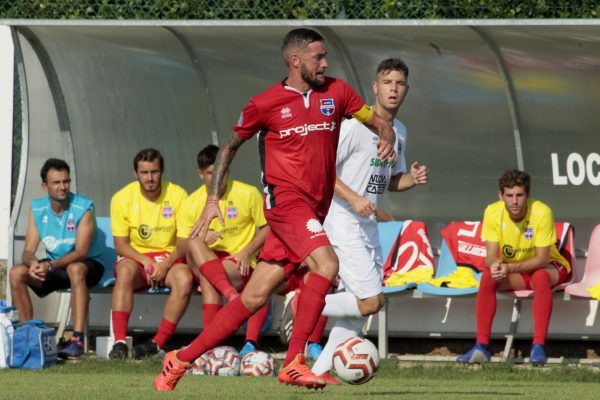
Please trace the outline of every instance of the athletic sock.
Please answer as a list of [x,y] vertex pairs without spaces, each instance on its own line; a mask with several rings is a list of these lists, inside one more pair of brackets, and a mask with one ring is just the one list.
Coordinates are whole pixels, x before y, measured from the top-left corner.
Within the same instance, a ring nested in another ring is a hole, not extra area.
[[339,293],[329,294],[325,297],[325,306],[323,310],[322,315],[329,317],[354,317],[358,318],[362,317],[358,307],[357,299],[355,295],[349,292],[337,292]]
[[262,327],[268,315],[269,309],[269,304],[266,304],[253,315],[249,318],[247,322],[246,337],[246,341],[251,341],[255,343],[258,343],[259,338]]
[[331,370],[332,366],[332,358],[337,346],[346,340],[352,337],[358,336],[364,322],[365,318],[340,318],[335,321],[334,326],[331,331],[327,342],[321,354],[312,367],[312,372],[316,375],[321,375],[326,372]]
[[84,341],[84,333],[80,331],[73,331],[72,335],[72,339],[73,338],[82,342]]
[[308,338],[313,331],[324,307],[325,303],[325,296],[331,286],[332,281],[321,275],[311,272],[299,296],[298,303],[297,313],[294,318],[294,325],[286,357],[283,364],[285,368],[295,357],[299,353],[303,353]]
[[553,304],[550,274],[544,269],[539,269],[531,274],[531,282],[534,289],[533,308],[534,330],[533,344],[537,344],[544,345],[546,340]]
[[159,349],[162,349],[165,345],[168,339],[175,331],[177,324],[167,320],[167,319],[163,318],[159,326],[158,330],[153,339],[154,343],[156,344]]
[[121,341],[122,342],[126,342],[126,336],[128,324],[128,321],[130,314],[129,312],[121,311],[115,311],[113,310],[111,314],[112,320],[113,330],[113,334],[115,342]]
[[322,316],[321,315],[318,320],[313,331],[309,337],[307,341],[315,343],[320,343],[322,339],[324,331],[328,321],[328,317]]
[[199,266],[199,272],[221,293],[222,293],[229,302],[239,294],[230,283],[221,259],[214,259],[204,263]]
[[192,362],[206,351],[215,347],[238,330],[242,323],[252,315],[252,312],[246,308],[239,295],[233,301],[224,306],[218,314],[214,318],[214,322],[186,347],[177,353],[177,357],[180,361],[187,362]]
[[482,344],[488,345],[490,338],[492,325],[496,310],[496,298],[497,284],[492,278],[489,268],[485,268],[481,277],[479,290],[476,299],[476,309],[477,329],[476,342]]
[[203,304],[202,307],[202,317],[203,329],[206,329],[210,324],[214,318],[215,315],[222,309],[222,305],[218,304]]

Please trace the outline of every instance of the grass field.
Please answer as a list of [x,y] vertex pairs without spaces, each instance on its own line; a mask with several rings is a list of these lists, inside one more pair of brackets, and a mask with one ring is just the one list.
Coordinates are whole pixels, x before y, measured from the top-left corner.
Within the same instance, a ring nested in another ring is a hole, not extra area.
[[535,369],[496,364],[479,367],[453,365],[427,365],[399,366],[395,361],[385,360],[377,376],[370,382],[361,386],[344,385],[335,387],[328,387],[321,391],[312,391],[280,385],[275,378],[223,377],[185,376],[173,393],[158,393],[153,391],[151,383],[160,370],[160,361],[155,359],[143,361],[112,361],[90,358],[84,360],[62,364],[43,371],[0,370],[0,399],[116,399],[120,400],[139,399],[236,399],[244,400],[299,399],[417,399],[421,400],[462,399],[577,399],[597,399],[600,395],[600,373],[597,368],[569,366],[554,366]]

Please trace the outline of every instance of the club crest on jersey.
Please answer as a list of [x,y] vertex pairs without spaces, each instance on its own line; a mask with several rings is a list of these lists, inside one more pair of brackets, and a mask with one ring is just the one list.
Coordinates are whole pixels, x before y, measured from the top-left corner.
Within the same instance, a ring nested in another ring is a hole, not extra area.
[[162,216],[167,219],[173,217],[173,208],[169,205],[167,205],[162,208]]
[[527,227],[524,232],[524,237],[528,240],[532,240],[533,236],[533,228],[531,227]]
[[324,99],[320,99],[320,110],[323,115],[327,116],[331,116],[335,112],[335,108],[334,99],[332,98],[328,98]]
[[285,107],[281,109],[281,117],[282,119],[291,118],[292,116],[291,110],[289,107]]
[[228,207],[227,206],[226,213],[228,219],[233,219],[237,218],[238,214],[236,207]]
[[74,232],[75,230],[74,218],[73,214],[69,214],[68,217],[66,224],[66,228],[68,232]]

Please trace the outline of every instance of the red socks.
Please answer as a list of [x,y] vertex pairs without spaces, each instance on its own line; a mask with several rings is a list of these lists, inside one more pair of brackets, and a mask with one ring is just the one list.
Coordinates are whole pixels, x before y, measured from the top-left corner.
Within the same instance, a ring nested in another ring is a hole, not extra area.
[[544,345],[546,340],[553,304],[550,274],[544,269],[539,269],[531,274],[531,285],[534,290],[533,308],[534,330],[533,344],[537,344]]
[[115,342],[119,341],[126,342],[126,336],[128,324],[128,320],[130,315],[128,312],[122,311],[112,311],[111,315],[112,319],[113,330],[113,334]]
[[203,329],[205,329],[209,326],[213,319],[216,314],[222,309],[222,305],[218,304],[203,304],[202,307],[202,315]]
[[163,318],[160,324],[157,332],[153,339],[154,343],[158,346],[159,349],[162,349],[166,343],[168,339],[175,331],[177,324],[167,320],[167,319]]
[[229,302],[238,295],[238,293],[229,282],[224,266],[220,259],[215,259],[206,262],[199,266],[199,272],[221,293],[222,293]]
[[246,333],[246,341],[252,341],[257,344],[259,339],[261,329],[268,315],[269,309],[269,305],[268,303],[260,309],[253,315],[248,319]]
[[299,296],[297,313],[294,318],[294,326],[287,354],[283,364],[285,368],[294,358],[298,354],[303,352],[308,338],[312,333],[323,310],[325,303],[325,296],[332,284],[332,281],[321,275],[311,272]]
[[480,344],[489,344],[493,319],[495,315],[497,302],[496,297],[497,283],[492,278],[489,268],[485,268],[480,281],[480,285],[476,300],[476,307],[477,331],[476,342]]
[[322,316],[318,318],[318,320],[316,325],[312,333],[308,339],[309,342],[318,343],[320,343],[322,339],[324,331],[328,321],[328,317]]
[[192,362],[208,350],[213,348],[237,331],[244,321],[249,318],[252,314],[241,301],[241,297],[237,296],[235,299],[223,307],[214,318],[214,322],[206,329],[189,345],[177,353],[177,358],[184,362]]

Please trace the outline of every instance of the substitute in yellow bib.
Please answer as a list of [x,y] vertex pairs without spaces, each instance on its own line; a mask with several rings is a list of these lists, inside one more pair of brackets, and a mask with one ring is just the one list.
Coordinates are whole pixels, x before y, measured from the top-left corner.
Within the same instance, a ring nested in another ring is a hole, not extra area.
[[566,281],[571,271],[571,265],[559,252],[556,246],[556,238],[555,225],[551,209],[541,201],[530,197],[530,176],[523,171],[512,170],[504,173],[499,181],[499,200],[486,208],[483,219],[482,238],[486,243],[486,266],[482,275],[476,302],[477,316],[477,343],[469,352],[457,359],[461,362],[476,363],[489,360],[490,354],[487,348],[490,339],[492,323],[496,310],[496,292],[504,290],[534,290],[533,306],[534,334],[529,361],[534,364],[545,364],[546,357],[544,348],[552,309],[552,287]]
[[135,346],[131,351],[135,359],[158,353],[172,334],[188,305],[194,283],[194,275],[185,260],[185,247],[177,244],[177,221],[182,204],[188,193],[181,187],[162,179],[164,168],[164,160],[159,151],[151,148],[142,150],[134,157],[133,168],[137,180],[127,185],[116,193],[111,200],[111,222],[116,251],[119,257],[114,267],[116,280],[112,297],[112,320],[115,343],[108,358],[127,358],[126,335],[129,317],[133,307],[133,293],[137,291],[164,286],[171,288],[165,307],[163,318],[156,334],[152,340]]
[[[264,243],[268,229],[263,210],[262,196],[256,187],[234,180],[229,180],[226,176],[220,189],[219,204],[225,224],[221,225],[218,220],[214,220],[209,227],[209,232],[205,241],[196,238],[188,240],[188,259],[191,265],[198,267],[202,292],[203,327],[207,326],[222,306],[221,293],[229,300],[238,295],[250,278],[256,262],[255,255]],[[213,168],[219,148],[213,145],[209,145],[200,151],[197,158],[199,176],[205,183],[184,201],[178,222],[177,234],[179,238],[187,240],[192,229],[197,222],[207,198],[207,187],[210,187]],[[255,350],[260,331],[268,312],[268,305],[249,318],[246,336],[246,343],[241,351],[241,356]]]

